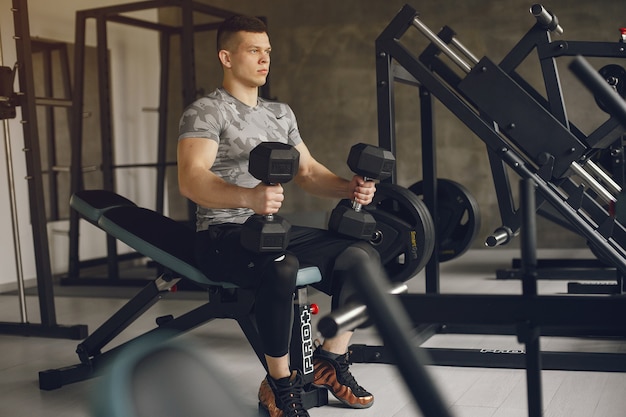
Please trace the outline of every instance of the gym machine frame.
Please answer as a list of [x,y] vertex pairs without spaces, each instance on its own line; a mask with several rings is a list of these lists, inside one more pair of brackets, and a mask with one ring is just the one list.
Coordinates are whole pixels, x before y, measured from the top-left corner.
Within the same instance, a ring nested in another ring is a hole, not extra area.
[[[548,203],[578,233],[586,238],[602,256],[621,274],[626,273],[626,230],[609,211],[615,202],[613,185],[589,159],[595,151],[607,146],[625,131],[613,116],[587,138],[567,120],[554,57],[582,53],[593,56],[626,57],[624,43],[568,42],[550,43],[550,31],[560,28],[551,14],[538,4],[537,22],[498,66],[486,57],[479,60],[456,39],[453,31],[445,26],[437,36],[420,21],[415,10],[407,5],[402,8],[376,41],[376,56],[379,144],[395,153],[394,102],[393,85],[396,81],[419,87],[421,108],[424,192],[424,201],[433,214],[437,211],[433,97],[439,100],[487,145],[495,181],[506,178],[505,164],[523,179],[531,179],[537,186],[536,208]],[[512,318],[505,308],[506,302],[515,303],[518,310],[532,307],[527,300],[492,301],[484,296],[444,296],[439,293],[439,264],[436,250],[426,267],[426,295],[406,305],[416,325],[420,326],[419,341],[423,342],[436,333],[489,334],[517,334],[516,329],[494,317],[494,312],[508,320]],[[552,323],[540,315],[528,319],[541,320],[542,335],[565,336],[624,336],[623,322],[606,314],[605,309],[616,311],[626,302],[620,297],[610,299],[584,296],[568,299],[539,296],[535,307],[545,315],[559,313]],[[624,354],[593,353],[543,352],[544,369],[626,371]],[[524,368],[523,355],[504,354],[456,349],[429,349],[435,364],[450,365]],[[501,207],[503,225],[490,238],[497,244],[504,243],[520,230],[521,212],[513,208],[508,181],[496,183],[499,203],[509,202]],[[542,68],[546,77],[547,101],[515,72],[515,68],[535,46],[539,47]],[[411,26],[416,26],[432,43],[417,58],[400,43],[400,39]],[[388,360],[380,349],[363,346],[351,346],[355,362],[384,362]],[[459,68],[463,77],[440,58],[441,52]],[[577,184],[569,177],[573,173],[581,177],[591,190]],[[464,58],[459,57],[449,45],[461,51]],[[610,190],[593,177],[600,177]],[[541,142],[541,138],[547,136],[552,140]],[[400,295],[401,300],[415,295]],[[459,314],[468,319],[458,321]]]
[[35,259],[37,290],[41,323],[30,323],[27,316],[23,283],[21,252],[17,222],[17,209],[14,192],[14,183],[10,137],[7,121],[5,119],[5,141],[12,221],[21,319],[21,323],[0,322],[0,333],[55,338],[82,339],[87,335],[87,325],[77,325],[65,326],[57,324],[54,300],[44,197],[40,147],[36,106],[39,101],[35,96],[34,79],[32,60],[33,50],[33,42],[30,35],[27,0],[13,0],[11,11],[13,15],[17,61],[15,68],[17,70],[20,92],[13,93],[13,82],[7,83],[7,92],[0,92],[0,101],[2,105],[2,119],[12,118],[16,117],[15,106],[21,106],[21,120],[24,144],[23,150],[26,161],[26,166],[30,213]]

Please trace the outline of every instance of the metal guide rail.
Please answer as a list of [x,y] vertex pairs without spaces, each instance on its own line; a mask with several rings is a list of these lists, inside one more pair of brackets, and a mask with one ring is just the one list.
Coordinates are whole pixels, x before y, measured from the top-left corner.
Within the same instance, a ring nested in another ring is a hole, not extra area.
[[[499,64],[486,57],[478,58],[458,40],[455,32],[446,26],[436,34],[421,20],[417,12],[409,6],[402,8],[376,41],[379,138],[380,145],[395,152],[395,136],[393,104],[393,84],[397,81],[419,86],[423,96],[432,96],[442,103],[487,145],[503,224],[485,241],[489,247],[506,243],[519,232],[520,213],[513,205],[505,164],[522,178],[532,178],[538,186],[537,209],[546,204],[551,205],[571,228],[584,237],[598,254],[623,274],[626,270],[626,230],[614,214],[614,207],[622,190],[620,185],[591,159],[598,151],[608,147],[626,132],[626,128],[613,115],[592,133],[584,135],[567,117],[556,61],[556,57],[581,55],[626,58],[626,44],[622,42],[551,42],[550,34],[564,32],[555,16],[536,3],[530,11],[537,21]],[[516,68],[536,48],[538,52],[547,98],[537,91],[516,72]],[[423,153],[425,191],[424,200],[432,213],[437,211],[433,200],[436,172],[429,154]],[[418,57],[402,44],[401,38],[411,28],[418,30],[431,42]],[[422,99],[422,142],[434,141],[432,130],[432,102]]]

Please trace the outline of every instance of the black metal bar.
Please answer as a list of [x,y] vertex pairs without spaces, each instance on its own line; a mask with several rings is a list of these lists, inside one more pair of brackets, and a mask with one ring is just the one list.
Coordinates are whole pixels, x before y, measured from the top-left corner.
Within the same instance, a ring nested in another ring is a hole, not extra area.
[[147,285],[121,308],[116,312],[102,324],[77,347],[77,353],[82,362],[88,363],[92,357],[101,353],[101,349],[117,336],[160,299],[162,294],[164,294],[175,284],[177,280],[173,280],[169,282],[163,280],[163,278],[158,278]]
[[24,153],[26,164],[31,224],[34,249],[41,323],[46,326],[56,326],[56,315],[54,302],[46,216],[43,187],[43,178],[41,168],[41,157],[34,86],[34,77],[32,63],[32,51],[27,4],[26,0],[13,0],[14,25],[16,38],[16,48],[19,82],[21,92],[22,122],[24,141]]
[[86,15],[89,17],[94,17],[101,14],[107,15],[111,15],[143,10],[167,7],[179,7],[185,3],[191,6],[192,10],[208,14],[225,18],[231,16],[233,13],[226,10],[195,1],[181,0],[149,0],[145,1],[141,1],[85,10]]
[[59,48],[60,71],[63,87],[63,97],[70,102],[70,106],[65,109],[67,131],[69,136],[68,140],[71,146],[72,108],[73,104],[72,99],[72,94],[71,75],[68,48],[67,43],[63,43]]
[[[102,173],[103,189],[111,191],[115,191],[115,180],[112,166],[114,158],[113,144],[112,111],[110,80],[111,82],[106,16],[103,14],[96,14],[96,28],[97,44],[99,107],[100,113],[100,136],[102,164],[101,167]],[[107,234],[106,239],[108,266],[108,275],[111,280],[117,280],[120,278],[119,273],[119,266],[117,258],[117,244],[116,239]]]
[[414,332],[407,314],[395,297],[389,294],[389,283],[381,266],[374,263],[360,263],[354,276],[357,280],[357,287],[366,303],[384,343],[388,348],[399,365],[398,370],[403,377],[407,388],[412,394],[423,414],[428,415],[445,417],[451,415],[432,379],[424,366],[427,360],[424,352],[415,348],[412,339]]
[[606,83],[599,74],[587,61],[583,56],[577,56],[568,67],[590,91],[595,95],[600,98],[612,115],[615,116],[626,128],[626,103],[622,97]]
[[156,211],[161,214],[164,213],[166,166],[165,166],[167,155],[167,121],[169,97],[169,83],[170,69],[169,65],[170,57],[170,48],[171,36],[165,33],[161,33],[160,38],[160,65],[161,71],[160,75],[159,96],[159,108],[157,156],[156,204]]
[[51,338],[61,338],[73,340],[82,340],[88,335],[88,327],[85,325],[47,325],[35,323],[22,323],[0,322],[0,333],[6,335]]
[[167,162],[161,163],[157,162],[151,163],[141,163],[119,164],[112,164],[112,168],[120,169],[137,168],[157,168],[157,170],[160,168],[170,166],[176,166],[177,162],[173,161],[171,162]]
[[[562,267],[544,268],[540,268],[536,271],[537,279],[542,280],[566,280],[570,281],[577,280],[602,281],[611,281],[615,280],[615,269],[610,269],[605,267],[591,268],[580,268],[576,269],[575,267],[570,268],[567,264],[567,260],[562,260]],[[522,276],[521,270],[512,268],[513,269],[500,269],[496,271],[496,279],[502,280],[509,279],[520,279]],[[571,261],[575,261],[573,258]]]
[[588,57],[619,58],[626,58],[626,48],[623,48],[624,44],[619,42],[604,42],[582,41],[556,41],[544,45],[538,46],[537,51],[540,59],[552,57],[571,56],[575,56],[580,55]]
[[525,297],[533,297],[537,295],[537,277],[536,232],[535,190],[535,183],[530,179],[524,179],[520,181],[520,205],[522,212],[521,245],[522,273],[522,292]]
[[103,189],[113,191],[115,188],[115,182],[112,168],[113,162],[113,143],[112,120],[111,108],[112,104],[110,98],[111,93],[110,82],[111,79],[108,44],[107,27],[107,22],[104,15],[97,15],[96,20],[97,52],[98,84],[98,92],[100,116],[100,130],[101,134],[100,139],[101,144],[102,162]]
[[[536,244],[536,220],[535,197],[535,183],[530,179],[521,179],[520,184],[520,207],[522,211],[521,243],[522,265],[522,293],[525,298],[531,300],[537,296],[537,280],[536,271],[537,267]],[[525,320],[517,325],[518,340],[526,345],[526,366],[527,396],[529,417],[540,417],[543,411],[542,400],[542,395],[540,333],[540,329],[533,321]]]
[[499,65],[505,72],[510,73],[524,61],[538,44],[545,44],[550,42],[550,33],[540,26],[536,24],[522,37],[505,57],[500,61]]
[[[394,106],[394,80],[392,68],[392,57],[385,45],[388,39],[395,39],[401,37],[411,26],[410,20],[417,14],[409,5],[405,5],[378,37],[375,42],[376,64],[376,86],[378,110],[378,124],[379,146],[389,150],[395,155],[396,151],[395,113]],[[396,183],[397,179],[397,173],[395,165],[392,174],[392,175],[384,181]]]
[[487,148],[488,157],[498,204],[499,211],[502,222],[501,230],[505,233],[505,242],[500,242],[494,237],[491,241],[488,237],[486,242],[487,246],[495,246],[509,242],[515,233],[519,231],[520,224],[521,220],[514,204],[513,195],[508,172],[504,163],[497,153],[491,149]]
[[[82,113],[84,105],[85,73],[85,41],[86,17],[84,13],[80,11],[76,13],[74,52],[74,82],[73,86],[70,137],[71,146],[70,181],[70,196],[79,191],[83,188],[82,156],[82,140],[83,120]],[[70,209],[68,265],[68,278],[78,278],[80,269],[79,260],[80,217],[78,212]]]
[[26,163],[30,210],[30,216],[34,245],[37,287],[41,324],[26,322],[25,318],[19,323],[0,323],[0,332],[5,334],[44,337],[79,339],[84,338],[87,332],[87,326],[83,325],[63,326],[57,324],[52,284],[52,275],[49,256],[46,217],[43,191],[40,152],[32,59],[33,49],[29,26],[27,4],[26,0],[13,0],[11,12],[13,12],[17,62],[16,66],[19,70],[19,82],[21,99],[24,148]]
[[[434,101],[429,91],[423,87],[419,87],[420,103],[420,110],[422,150],[423,200],[436,223],[438,210],[437,193],[437,164],[436,141],[434,109]],[[440,289],[439,276],[439,256],[438,233],[435,233],[433,237],[435,241],[434,250],[425,268],[425,291],[428,293],[439,293]]]
[[[46,107],[44,110],[46,136],[45,137],[47,143],[46,152],[46,158],[47,166],[51,167],[56,165],[56,146],[54,110],[52,107]],[[50,48],[46,48],[44,44],[41,50],[43,65],[43,88],[45,97],[53,97],[53,86],[52,53]],[[59,220],[57,194],[58,194],[56,177],[57,173],[51,172],[48,175],[47,182],[49,191],[48,195],[49,201],[49,212],[48,216],[50,220]]]
[[[524,369],[526,365],[525,353],[523,349],[511,348],[493,348],[464,349],[450,348],[423,348],[429,359],[426,363],[430,365],[492,368]],[[543,370],[587,371],[606,372],[626,372],[626,353],[576,352],[564,352],[544,351],[540,353]],[[383,346],[369,346],[356,344],[349,347],[351,354],[351,360],[355,363],[376,363],[393,364],[397,363],[388,349]]]
[[[196,99],[196,82],[195,59],[195,46],[193,30],[193,11],[190,6],[192,2],[191,0],[181,0],[182,9],[181,14],[182,30],[180,38],[182,90],[183,96],[183,106],[185,107],[191,104]],[[190,201],[187,202],[188,216],[189,220],[195,219],[195,214],[196,206]]]
[[540,326],[558,326],[573,328],[581,326],[595,327],[598,335],[604,333],[609,336],[626,335],[626,321],[622,313],[626,307],[626,299],[618,297],[540,295],[530,300],[520,295],[441,294],[437,295],[421,294],[398,294],[399,298],[415,322],[424,323],[477,324],[488,325],[509,325],[528,320]]
[[[616,328],[599,328],[592,325],[574,325],[568,326],[550,325],[541,325],[541,336],[568,337],[591,337],[599,339],[621,337],[623,334],[623,330]],[[448,322],[440,328],[439,334],[470,334],[493,335],[516,335],[516,328],[512,323],[506,324],[495,324],[491,323],[483,324],[478,323],[470,324],[456,324]]]
[[615,117],[610,117],[609,119],[599,126],[592,132],[588,136],[586,140],[590,147],[597,149],[605,149],[620,139],[626,132],[626,129]]
[[540,64],[549,105],[548,111],[567,129],[569,130],[570,128],[560,82],[559,73],[557,67],[556,59],[552,58],[540,60]]
[[141,28],[150,30],[154,30],[163,33],[174,32],[178,31],[178,28],[172,26],[159,23],[156,23],[126,16],[118,15],[110,15],[106,17],[107,21]]
[[[392,61],[390,56],[376,45],[376,88],[378,112],[378,130],[379,146],[390,151],[396,156],[396,135],[394,119],[395,112],[394,99],[394,82],[391,70]],[[394,184],[397,180],[397,172],[395,164],[391,176],[386,180]]]

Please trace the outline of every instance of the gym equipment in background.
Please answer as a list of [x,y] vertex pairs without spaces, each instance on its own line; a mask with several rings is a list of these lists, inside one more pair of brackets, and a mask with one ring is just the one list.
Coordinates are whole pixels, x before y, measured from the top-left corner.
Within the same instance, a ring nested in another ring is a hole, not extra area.
[[[444,262],[454,259],[462,255],[470,248],[480,229],[480,214],[478,202],[466,188],[457,182],[451,180],[439,178],[436,185],[437,189],[437,212],[431,214],[435,221],[436,227],[437,248],[439,262]],[[423,197],[423,181],[418,181],[408,188],[419,197]]]
[[[586,239],[615,275],[614,293],[623,294],[626,269],[626,227],[614,216],[613,209],[621,191],[610,177],[590,160],[598,151],[607,148],[626,132],[621,115],[611,110],[608,120],[586,136],[567,117],[556,62],[558,58],[577,55],[599,57],[626,58],[624,42],[551,41],[550,36],[562,30],[555,16],[538,4],[530,8],[536,23],[498,65],[486,57],[479,59],[460,42],[451,28],[444,26],[436,35],[423,23],[414,9],[405,5],[376,40],[376,56],[379,144],[384,149],[396,150],[394,92],[395,81],[419,88],[421,124],[423,201],[430,213],[438,213],[434,99],[438,100],[486,144],[501,216],[502,223],[486,241],[489,246],[504,245],[517,236],[528,214],[543,213],[548,206],[554,211],[554,218]],[[397,294],[417,330],[413,342],[420,345],[436,334],[516,335],[519,342],[527,344],[526,351],[473,348],[426,348],[433,365],[626,372],[624,353],[596,352],[541,351],[534,344],[538,336],[583,337],[626,337],[626,322],[621,312],[626,306],[624,297],[536,295],[537,260],[523,254],[523,295],[441,294],[439,290],[439,251],[435,250],[425,268],[425,294]],[[515,69],[537,48],[546,94],[546,98],[533,88]],[[350,345],[352,362],[392,363],[396,359],[380,346]],[[515,208],[509,177],[511,173],[532,186],[534,200]],[[410,51],[401,38],[412,28],[417,29],[430,41],[420,55]],[[612,95],[600,96],[606,109],[625,105],[613,89]],[[536,384],[529,388],[529,396],[541,395]],[[542,363],[528,364],[538,359],[532,355],[540,357]],[[528,409],[537,411],[537,403]]]
[[[0,333],[9,334],[57,338],[82,339],[87,335],[87,325],[78,325],[64,326],[57,323],[53,289],[53,277],[50,257],[46,214],[44,196],[37,105],[43,105],[42,98],[36,98],[33,68],[33,42],[31,38],[27,2],[26,0],[13,0],[11,11],[13,15],[17,61],[16,66],[20,91],[14,93],[13,88],[15,72],[3,65],[2,49],[0,45],[0,117],[3,121],[7,169],[7,176],[16,267],[18,293],[21,321],[16,323],[6,322],[0,323]],[[32,232],[40,323],[32,323],[28,318],[25,295],[15,189],[10,133],[7,119],[16,117],[15,105],[21,107],[21,121],[24,144],[22,148],[25,152],[30,221]]]
[[[533,178],[538,187],[537,209],[540,214],[550,210],[551,217],[586,239],[618,273],[612,292],[624,292],[623,275],[626,271],[626,228],[610,213],[617,199],[616,188],[608,175],[593,162],[592,158],[599,150],[607,148],[625,133],[626,129],[614,115],[586,136],[567,117],[556,59],[580,54],[584,56],[624,58],[626,53],[623,42],[551,41],[550,34],[560,28],[555,17],[540,5],[534,5],[531,11],[537,22],[498,64],[486,57],[479,59],[461,43],[452,29],[446,25],[436,34],[425,25],[411,6],[405,6],[376,40],[377,90],[379,118],[379,145],[387,149],[395,149],[394,109],[392,105],[393,85],[397,81],[419,88],[422,126],[422,156],[424,201],[432,214],[438,212],[436,195],[436,150],[434,132],[434,99],[438,100],[486,144],[502,222],[486,240],[489,246],[500,246],[510,241],[518,234],[520,217],[509,180],[511,172],[522,178]],[[539,53],[540,67],[545,87],[545,97],[517,73],[517,68],[536,48]],[[413,53],[403,43],[401,37],[412,28],[417,29],[430,42],[420,55]],[[427,292],[438,292],[438,252],[426,266]]]
[[368,206],[368,210],[376,221],[376,228],[371,237],[370,242],[380,254],[382,263],[392,282],[404,282],[413,277],[422,270],[433,254],[435,242],[435,226],[432,218],[425,204],[414,194],[405,188],[395,184],[379,183],[373,202]]
[[[536,417],[542,416],[542,396],[541,369],[603,370],[609,372],[625,372],[624,354],[540,351],[540,337],[548,334],[565,335],[571,334],[626,337],[626,321],[623,316],[626,300],[618,297],[575,297],[559,295],[539,295],[537,291],[536,256],[535,182],[524,178],[520,183],[520,208],[523,214],[521,235],[523,268],[522,293],[517,295],[445,294],[420,294],[394,291],[393,283],[386,279],[384,272],[366,272],[367,266],[362,266],[362,273],[356,275],[361,297],[361,305],[355,301],[319,319],[318,329],[324,337],[334,337],[338,332],[352,329],[367,322],[376,324],[384,342],[383,346],[350,345],[350,360],[355,363],[383,363],[396,364],[406,383],[419,405],[438,406],[438,396],[425,395],[424,389],[431,390],[432,386],[421,365],[426,364],[449,366],[502,367],[526,369],[528,416]],[[477,349],[415,348],[413,344],[428,340],[431,323],[440,323],[437,330],[441,333],[454,333],[457,327],[473,328],[476,334],[515,334],[525,348],[517,350]]]

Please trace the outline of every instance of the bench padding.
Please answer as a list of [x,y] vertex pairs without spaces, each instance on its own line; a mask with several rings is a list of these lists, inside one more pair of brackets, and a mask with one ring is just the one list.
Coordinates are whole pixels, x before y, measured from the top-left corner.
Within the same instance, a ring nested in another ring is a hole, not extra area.
[[[193,281],[202,286],[220,286],[228,288],[235,288],[233,284],[210,279],[197,268],[194,257],[194,247],[195,231],[186,226],[152,210],[136,206],[133,202],[115,193],[102,190],[91,190],[78,192],[71,198],[71,206],[92,222],[112,236],[144,255],[167,268]],[[312,284],[321,280],[321,276],[317,267],[303,267],[298,271],[297,285],[302,286]]]
[[96,224],[104,212],[112,208],[122,206],[132,206],[136,207],[136,204],[130,200],[118,194],[102,190],[82,190],[72,195],[70,199],[70,206],[80,213],[86,219],[92,223]]

